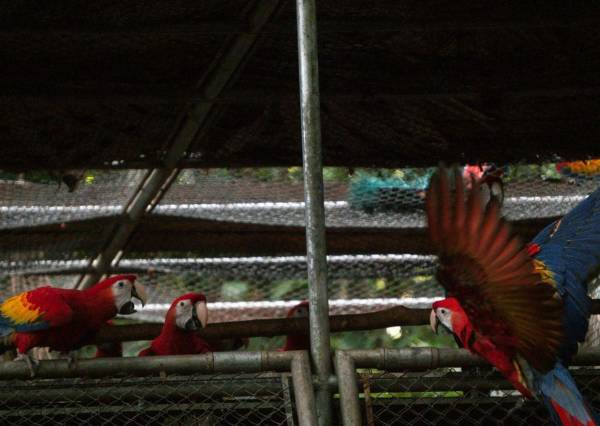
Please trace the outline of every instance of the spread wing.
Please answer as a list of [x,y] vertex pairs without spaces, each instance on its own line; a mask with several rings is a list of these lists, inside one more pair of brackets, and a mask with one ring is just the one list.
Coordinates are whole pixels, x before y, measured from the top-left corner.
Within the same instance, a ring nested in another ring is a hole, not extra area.
[[51,287],[42,287],[37,289],[16,295],[6,300],[0,304],[0,334],[5,335],[13,331],[20,332],[28,332],[42,330],[67,324],[71,320],[73,313],[71,308],[65,301],[61,294]]
[[557,351],[563,340],[562,303],[553,285],[544,281],[535,268],[534,263],[521,241],[511,234],[508,224],[501,218],[498,204],[493,200],[486,208],[481,197],[479,184],[474,182],[466,198],[462,176],[454,170],[454,197],[451,193],[447,169],[441,168],[432,178],[427,194],[426,204],[430,238],[439,255],[438,279],[450,295],[458,299],[477,331],[491,339],[496,345],[509,353],[518,352],[540,371],[550,370],[556,360]]

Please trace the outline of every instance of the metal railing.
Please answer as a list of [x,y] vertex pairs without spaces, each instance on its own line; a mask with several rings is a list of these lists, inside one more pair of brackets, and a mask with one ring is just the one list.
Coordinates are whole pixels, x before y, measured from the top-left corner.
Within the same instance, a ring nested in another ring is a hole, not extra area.
[[[336,371],[338,380],[341,416],[344,426],[400,424],[415,425],[446,423],[459,424],[548,424],[550,420],[541,402],[524,400],[501,375],[482,359],[471,354],[467,350],[444,348],[408,348],[395,350],[388,349],[337,351],[336,356]],[[596,369],[600,362],[600,348],[589,348],[581,351],[573,362],[571,371],[585,397],[595,410],[600,409],[600,370]]]
[[290,352],[224,352],[186,356],[86,359],[70,365],[67,360],[53,360],[41,361],[35,379],[30,379],[30,373],[24,362],[0,362],[0,424],[44,424],[163,425],[254,425],[317,425],[316,413],[308,353],[300,351]]

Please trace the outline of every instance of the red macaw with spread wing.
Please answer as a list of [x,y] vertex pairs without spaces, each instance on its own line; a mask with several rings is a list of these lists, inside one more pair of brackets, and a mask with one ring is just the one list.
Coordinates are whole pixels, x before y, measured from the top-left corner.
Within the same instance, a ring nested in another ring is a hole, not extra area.
[[591,301],[587,293],[587,283],[593,271],[597,270],[600,258],[600,190],[596,191],[562,219],[548,226],[527,247],[511,233],[507,223],[501,218],[498,204],[494,199],[486,206],[477,183],[473,183],[466,199],[462,178],[455,172],[455,193],[452,197],[447,170],[441,169],[433,176],[427,195],[427,212],[430,237],[438,252],[440,264],[437,274],[438,280],[447,291],[449,298],[432,304],[431,325],[435,330],[440,323],[453,333],[463,347],[483,357],[497,368],[524,396],[541,398],[557,425],[598,425],[594,414],[585,401],[565,366],[577,350],[577,343],[584,340],[591,311]]

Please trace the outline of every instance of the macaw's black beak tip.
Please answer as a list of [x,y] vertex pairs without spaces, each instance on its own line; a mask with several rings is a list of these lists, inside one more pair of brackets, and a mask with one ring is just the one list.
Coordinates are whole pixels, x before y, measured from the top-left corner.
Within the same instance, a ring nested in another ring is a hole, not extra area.
[[136,312],[134,303],[130,301],[128,301],[121,307],[118,313],[122,315],[128,315],[132,314]]
[[199,329],[203,327],[200,321],[197,317],[194,316],[188,320],[185,325],[185,329],[190,331],[194,331]]
[[144,300],[139,294],[135,286],[132,288],[131,297],[136,299],[139,300],[143,307],[145,306],[145,302]]

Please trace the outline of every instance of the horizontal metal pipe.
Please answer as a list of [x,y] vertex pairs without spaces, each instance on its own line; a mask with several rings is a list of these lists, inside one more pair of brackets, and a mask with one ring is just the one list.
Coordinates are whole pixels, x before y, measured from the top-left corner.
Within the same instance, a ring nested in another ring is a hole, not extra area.
[[[78,416],[86,415],[93,419],[97,419],[105,413],[110,413],[114,424],[130,424],[132,414],[136,414],[136,424],[156,424],[158,417],[165,417],[165,423],[158,424],[195,424],[198,418],[193,411],[200,411],[203,419],[215,420],[219,418],[219,412],[230,412],[239,411],[246,413],[259,409],[274,412],[280,411],[282,400],[268,401],[241,401],[231,400],[226,402],[218,402],[212,401],[199,403],[186,401],[178,403],[156,403],[145,405],[123,405],[77,406],[67,407],[61,406],[34,408],[25,408],[0,410],[0,417],[3,421],[9,418],[30,418],[34,417],[55,418],[59,423],[54,422],[53,424],[63,424],[66,416]],[[76,424],[86,424],[80,421]],[[216,412],[214,418],[211,413]],[[187,415],[182,416],[183,411]]]
[[[440,392],[459,391],[466,392],[472,390],[490,391],[495,390],[499,390],[514,391],[514,387],[498,373],[492,374],[485,377],[476,377],[470,376],[466,373],[458,373],[437,377],[391,377],[387,376],[370,378],[370,391],[374,393],[377,392]],[[578,383],[584,388],[598,381],[598,374],[594,374],[588,370],[582,372],[573,370],[572,373]]]
[[[110,376],[147,376],[161,374],[178,374],[187,375],[197,373],[216,373],[233,372],[290,371],[291,361],[297,352],[251,352],[240,351],[236,352],[218,352],[199,355],[187,355],[134,358],[102,358],[81,360],[69,367],[67,360],[47,360],[41,361],[36,372],[36,378],[103,377]],[[0,363],[0,380],[21,379],[30,379],[30,371],[24,362],[12,361]]]
[[[357,368],[375,368],[388,371],[415,370],[420,370],[450,367],[465,367],[488,366],[486,361],[464,349],[444,348],[433,348],[426,347],[422,348],[389,349],[367,350],[353,350],[347,351],[354,361]],[[586,348],[581,350],[570,364],[574,366],[593,365],[600,365],[600,348]]]
[[0,398],[3,408],[17,406],[41,404],[51,402],[65,401],[69,403],[88,404],[118,405],[142,399],[149,401],[154,400],[179,402],[183,399],[188,400],[209,400],[216,401],[223,397],[250,396],[273,396],[282,391],[281,381],[274,382],[264,381],[257,378],[252,382],[245,380],[241,384],[231,379],[220,384],[209,380],[190,381],[173,386],[168,384],[161,385],[157,383],[129,385],[125,384],[106,386],[78,386],[41,388],[34,387],[12,390],[0,388]]

